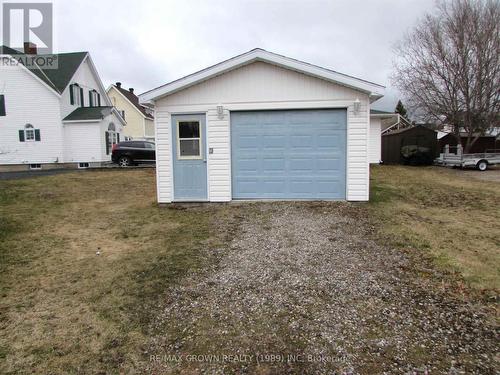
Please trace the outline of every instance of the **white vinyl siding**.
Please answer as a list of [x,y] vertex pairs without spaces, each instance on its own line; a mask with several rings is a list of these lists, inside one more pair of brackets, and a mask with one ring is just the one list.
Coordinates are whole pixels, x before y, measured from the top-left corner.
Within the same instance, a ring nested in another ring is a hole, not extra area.
[[[18,164],[49,163],[61,162],[63,158],[62,143],[61,121],[59,103],[59,96],[23,67],[3,66],[0,70],[0,86],[6,99],[7,106],[6,116],[0,116],[0,164]],[[32,124],[34,129],[40,129],[41,141],[37,142],[19,142],[19,130],[24,130],[27,123]]]
[[101,161],[101,146],[100,123],[72,123],[63,125],[65,138],[64,146],[66,162],[96,162]]
[[381,157],[381,119],[377,118],[370,118],[370,123],[369,146],[369,157],[370,163],[380,163]]
[[[208,148],[213,148],[213,154],[208,154],[208,184],[210,201],[231,201],[230,111],[243,110],[326,108],[348,108],[347,160],[347,199],[353,201],[368,201],[369,179],[368,145],[369,127],[369,99],[367,94],[317,78],[262,62],[255,62],[200,83],[155,101],[156,114],[163,117],[156,120],[158,196],[160,202],[171,202],[172,174],[170,140],[170,114],[175,113],[207,113]],[[217,104],[224,106],[224,119],[219,119],[216,113]],[[355,99],[361,100],[360,112],[354,114],[353,107]]]
[[171,115],[168,111],[160,110],[155,111],[156,147],[156,163],[157,187],[158,203],[168,203],[172,201],[173,183],[172,179],[171,136]]
[[216,109],[210,109],[207,114],[207,122],[208,130],[207,134],[208,142],[208,147],[213,149],[213,154],[208,154],[208,170],[209,182],[208,184],[210,201],[218,202],[231,201],[231,154],[230,131],[230,112],[225,109],[223,118],[219,119]]

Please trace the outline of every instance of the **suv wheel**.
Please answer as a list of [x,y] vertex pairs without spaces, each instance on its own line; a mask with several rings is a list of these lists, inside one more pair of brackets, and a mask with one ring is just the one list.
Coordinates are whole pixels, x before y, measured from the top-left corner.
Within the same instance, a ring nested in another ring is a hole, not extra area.
[[131,164],[131,160],[130,158],[126,156],[123,156],[118,159],[118,165],[121,167],[129,167]]

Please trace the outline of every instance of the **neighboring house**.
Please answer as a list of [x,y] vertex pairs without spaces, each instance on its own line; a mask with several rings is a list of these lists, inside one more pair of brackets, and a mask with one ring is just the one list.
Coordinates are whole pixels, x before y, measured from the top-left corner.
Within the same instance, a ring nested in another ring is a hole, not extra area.
[[108,95],[111,99],[112,103],[119,111],[127,122],[127,125],[124,131],[124,134],[127,140],[145,140],[154,141],[154,121],[152,109],[140,104],[138,98],[134,93],[134,89],[130,88],[127,90],[123,89],[120,82],[116,82],[116,84],[110,86],[107,90]]
[[[96,69],[88,52],[81,52],[56,54],[58,63],[57,69],[42,69],[37,66],[28,68],[15,62],[20,58],[21,53],[8,47],[1,47],[2,63],[0,69],[0,171],[70,167],[85,168],[111,162],[111,146],[119,141],[125,122],[113,107],[104,89]],[[36,48],[29,44],[25,47],[30,54],[36,54]]]
[[155,108],[158,202],[163,203],[177,201],[230,201],[234,199],[313,199],[363,201],[369,200],[370,124],[370,104],[383,96],[384,87],[370,82],[259,49],[255,49],[140,95],[140,103],[151,103]]

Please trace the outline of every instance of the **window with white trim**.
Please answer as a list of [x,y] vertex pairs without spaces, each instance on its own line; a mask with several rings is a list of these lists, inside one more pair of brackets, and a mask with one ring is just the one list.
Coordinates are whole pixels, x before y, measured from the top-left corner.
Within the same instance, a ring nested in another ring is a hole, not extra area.
[[100,95],[96,90],[93,90],[89,91],[89,106],[92,107],[99,107],[100,105]]
[[24,131],[25,135],[25,141],[35,141],[35,130],[32,124],[26,124],[25,127]]
[[37,163],[33,164],[30,164],[30,169],[33,170],[38,170],[42,169],[41,164]]
[[110,122],[108,126],[108,130],[105,132],[106,140],[106,154],[109,155],[112,150],[113,146],[114,145],[120,142],[120,136],[118,132],[116,131],[116,127],[114,123]]
[[83,162],[82,164],[82,162],[78,164],[78,168],[80,169],[84,169],[89,168],[89,163],[87,162]]
[[178,141],[177,147],[178,151],[178,159],[200,159],[202,155],[201,144],[201,127],[199,121],[178,121],[177,125],[178,129],[177,135]]
[[84,107],[83,102],[82,91],[81,87],[77,84],[73,84],[71,85],[70,86],[70,104]]

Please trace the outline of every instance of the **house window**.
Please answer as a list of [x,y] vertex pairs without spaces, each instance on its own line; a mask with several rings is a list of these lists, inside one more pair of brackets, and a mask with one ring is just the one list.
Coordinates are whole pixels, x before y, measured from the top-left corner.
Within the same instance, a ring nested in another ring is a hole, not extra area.
[[201,159],[201,140],[200,121],[180,121],[177,123],[178,129],[178,142],[177,146],[178,150],[178,159]]
[[77,105],[83,107],[84,107],[83,89],[77,84],[76,83],[70,85],[70,104],[73,105]]
[[33,127],[31,124],[27,124],[25,127],[25,141],[34,141],[35,139],[35,132]]
[[84,169],[89,168],[89,163],[87,162],[83,162],[85,163],[79,163],[78,166],[79,169]]
[[115,124],[112,121],[108,126],[108,131],[105,132],[106,152],[108,156],[112,150],[113,145],[114,145],[120,142],[120,135],[116,130]]
[[101,105],[100,99],[100,95],[96,90],[92,90],[90,91],[89,92],[89,106],[92,107],[100,107]]
[[125,110],[119,110],[119,112],[122,118],[125,120]]
[[5,96],[3,95],[4,94],[0,95],[0,116],[6,116],[5,100]]
[[40,170],[42,169],[41,164],[37,163],[33,164],[30,164],[30,170]]
[[32,124],[26,124],[24,128],[25,129],[19,130],[19,141],[22,142],[29,142],[40,141],[41,139],[40,131],[39,129],[35,129]]

